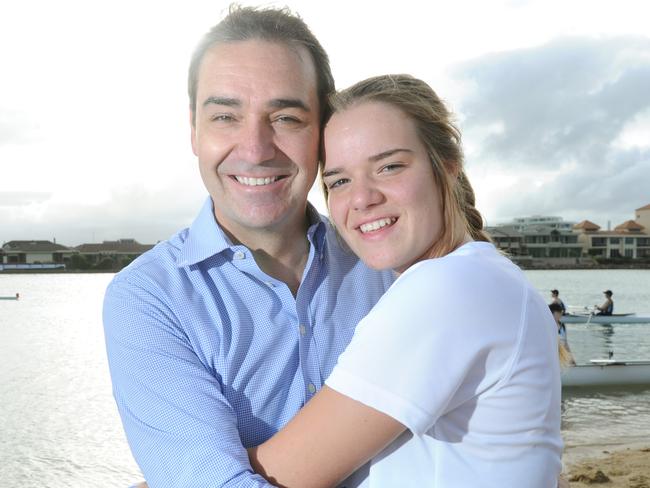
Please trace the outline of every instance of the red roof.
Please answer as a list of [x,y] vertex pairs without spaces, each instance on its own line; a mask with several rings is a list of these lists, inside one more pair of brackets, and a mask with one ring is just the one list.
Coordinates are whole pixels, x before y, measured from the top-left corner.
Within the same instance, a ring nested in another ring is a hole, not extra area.
[[645,210],[650,210],[650,204],[648,204],[643,207],[636,209],[636,211]]
[[583,220],[583,221],[573,226],[574,229],[582,229],[586,231],[597,231],[601,228],[598,225],[592,222],[587,220]]
[[633,220],[629,220],[615,227],[615,231],[640,231],[644,229],[644,227]]

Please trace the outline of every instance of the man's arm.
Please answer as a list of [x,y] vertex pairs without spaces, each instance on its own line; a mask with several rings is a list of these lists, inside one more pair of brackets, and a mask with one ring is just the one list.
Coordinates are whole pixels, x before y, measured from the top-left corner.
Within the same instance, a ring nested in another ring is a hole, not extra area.
[[227,487],[269,487],[268,483],[260,476],[252,472],[246,452],[240,441],[235,413],[222,393],[222,386],[218,378],[201,362],[188,338],[178,326],[174,314],[158,296],[164,296],[164,292],[154,293],[118,277],[108,288],[104,305],[104,321],[107,349],[114,394],[132,452],[151,488],[168,488],[194,486]]
[[403,432],[407,428],[393,418],[337,392],[326,385],[285,427],[269,440],[256,448],[248,449],[253,467],[275,485],[286,488],[325,488],[334,486],[372,458]]

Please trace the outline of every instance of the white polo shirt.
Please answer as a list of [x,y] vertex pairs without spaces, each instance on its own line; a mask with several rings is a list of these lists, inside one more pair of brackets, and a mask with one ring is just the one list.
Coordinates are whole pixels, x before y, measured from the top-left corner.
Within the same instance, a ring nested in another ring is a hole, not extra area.
[[419,262],[404,272],[367,316],[359,324],[351,342],[326,382],[331,388],[393,417],[410,429],[372,462],[369,477],[363,485],[373,488],[420,487],[515,487],[538,488],[555,487],[561,467],[560,407],[561,391],[556,325],[545,302],[526,279],[520,269],[488,243],[472,242],[441,258]]

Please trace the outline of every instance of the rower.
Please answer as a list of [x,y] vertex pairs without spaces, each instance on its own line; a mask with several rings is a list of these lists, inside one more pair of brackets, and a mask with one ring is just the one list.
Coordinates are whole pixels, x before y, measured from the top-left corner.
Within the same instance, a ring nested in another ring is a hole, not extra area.
[[552,289],[551,292],[552,303],[556,303],[557,304],[561,307],[562,311],[562,315],[566,315],[566,309],[565,305],[561,299],[559,297],[559,291],[556,289]]
[[614,304],[612,298],[611,298],[613,294],[611,290],[607,290],[603,292],[606,298],[604,303],[601,305],[595,305],[595,307],[598,311],[596,315],[603,315],[608,316],[613,314]]

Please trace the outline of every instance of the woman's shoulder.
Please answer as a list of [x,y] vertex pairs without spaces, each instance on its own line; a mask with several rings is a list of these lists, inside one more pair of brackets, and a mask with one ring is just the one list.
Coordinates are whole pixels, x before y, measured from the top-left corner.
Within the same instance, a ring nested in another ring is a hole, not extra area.
[[424,285],[430,291],[441,293],[455,292],[461,290],[472,290],[495,291],[494,280],[510,282],[522,280],[522,271],[502,254],[490,243],[473,241],[462,246],[443,257],[423,260],[411,266],[397,279],[394,285],[395,289],[404,288],[414,288],[421,289]]

